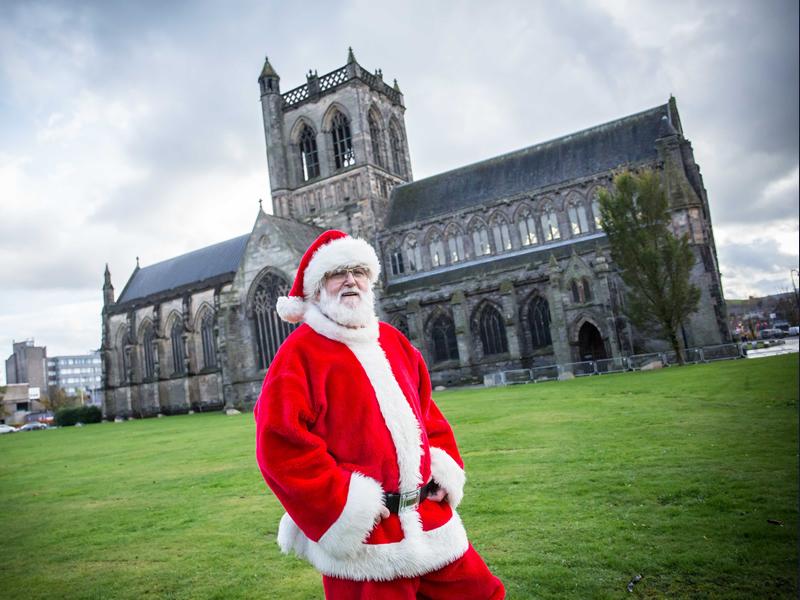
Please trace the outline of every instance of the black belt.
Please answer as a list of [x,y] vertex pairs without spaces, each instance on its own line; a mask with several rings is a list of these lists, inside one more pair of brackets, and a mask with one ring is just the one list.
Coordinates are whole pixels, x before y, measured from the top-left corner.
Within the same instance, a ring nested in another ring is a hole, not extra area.
[[384,493],[384,503],[387,509],[393,514],[398,514],[402,511],[408,510],[414,508],[426,498],[437,491],[439,487],[432,479],[425,485],[418,489],[411,492],[401,493]]

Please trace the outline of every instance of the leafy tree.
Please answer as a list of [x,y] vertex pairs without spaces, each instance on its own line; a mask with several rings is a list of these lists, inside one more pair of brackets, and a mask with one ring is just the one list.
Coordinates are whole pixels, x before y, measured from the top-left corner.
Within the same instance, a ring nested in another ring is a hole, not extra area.
[[683,345],[678,334],[682,325],[689,315],[697,309],[701,291],[690,282],[690,273],[695,261],[687,236],[677,238],[672,231],[668,200],[657,173],[647,170],[637,174],[625,172],[615,176],[613,190],[600,190],[599,199],[602,226],[609,240],[613,259],[620,269],[622,278],[627,288],[625,313],[638,328],[660,335],[670,343],[680,363],[684,364]]
[[54,386],[49,388],[47,395],[42,397],[42,403],[46,409],[55,412],[61,409],[73,406],[77,404],[77,399],[73,396],[69,396],[63,388]]

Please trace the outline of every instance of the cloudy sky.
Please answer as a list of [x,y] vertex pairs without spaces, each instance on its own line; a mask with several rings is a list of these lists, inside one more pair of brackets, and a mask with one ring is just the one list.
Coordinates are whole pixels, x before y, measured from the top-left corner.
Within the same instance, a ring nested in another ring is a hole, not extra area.
[[310,67],[323,74],[344,64],[348,45],[366,69],[382,68],[387,82],[396,77],[405,95],[412,166],[417,179],[649,108],[676,96],[686,135],[691,139],[708,190],[726,297],[733,298],[791,290],[790,270],[798,266],[798,9],[796,0],[686,1],[603,0],[494,2],[225,2],[3,1],[0,14],[0,355],[10,355],[12,339],[34,338],[53,355],[85,352],[99,346],[102,273],[107,262],[119,294],[139,257],[143,266],[250,231],[261,198],[270,198],[257,79],[266,54],[279,73],[284,91],[301,84]]

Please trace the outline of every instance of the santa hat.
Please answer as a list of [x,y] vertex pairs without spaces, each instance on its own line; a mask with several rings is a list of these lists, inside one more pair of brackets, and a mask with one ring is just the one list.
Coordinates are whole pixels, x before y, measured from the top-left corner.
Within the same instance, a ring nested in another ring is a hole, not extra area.
[[380,274],[380,266],[377,255],[371,245],[362,239],[353,238],[339,230],[328,230],[321,234],[308,248],[301,259],[294,282],[288,296],[279,297],[276,304],[278,314],[285,322],[296,323],[302,320],[307,306],[307,302],[317,290],[317,286],[323,279],[326,274],[343,268],[362,266],[368,268],[370,284],[374,284]]

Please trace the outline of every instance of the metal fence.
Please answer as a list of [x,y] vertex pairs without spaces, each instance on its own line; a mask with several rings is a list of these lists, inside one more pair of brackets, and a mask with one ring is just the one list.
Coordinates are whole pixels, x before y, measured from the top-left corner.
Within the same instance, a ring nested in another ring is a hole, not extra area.
[[[642,370],[665,367],[678,364],[675,352],[671,351],[635,355],[598,360],[539,366],[531,368],[496,372],[484,376],[484,386],[494,386],[525,383],[532,383],[593,375],[599,375],[618,372]],[[736,359],[747,357],[741,344],[732,343],[698,348],[687,348],[684,352],[684,363],[689,364],[706,363],[715,361]]]

